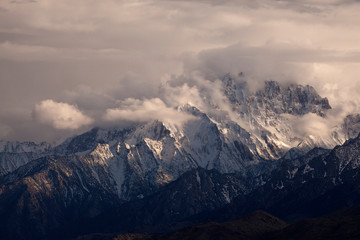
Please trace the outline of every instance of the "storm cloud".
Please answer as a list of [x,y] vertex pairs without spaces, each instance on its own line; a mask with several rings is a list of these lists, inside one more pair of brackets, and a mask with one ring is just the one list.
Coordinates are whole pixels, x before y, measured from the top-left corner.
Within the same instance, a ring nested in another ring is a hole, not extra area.
[[[360,86],[360,48],[359,1],[345,0],[328,0],[284,1],[254,0],[250,1],[218,0],[189,1],[183,0],[127,0],[117,1],[113,0],[97,1],[93,0],[63,1],[46,0],[28,1],[24,0],[6,1],[0,2],[0,135],[1,139],[18,140],[53,141],[107,122],[111,119],[133,121],[138,119],[122,117],[124,112],[132,110],[133,116],[146,114],[146,105],[161,100],[162,113],[177,117],[173,109],[176,105],[191,102],[200,106],[204,100],[204,89],[210,90],[208,94],[222,102],[222,97],[216,89],[218,85],[217,81],[223,74],[244,72],[251,87],[255,90],[261,86],[265,80],[273,79],[283,83],[295,82],[313,85],[323,97],[328,97],[335,113],[343,115],[351,111],[359,111],[360,96],[357,91]],[[50,98],[54,107],[65,106],[76,113],[73,122],[59,123],[56,117],[48,119],[39,115],[48,113],[43,105]],[[131,98],[133,103],[128,110],[129,102]]]

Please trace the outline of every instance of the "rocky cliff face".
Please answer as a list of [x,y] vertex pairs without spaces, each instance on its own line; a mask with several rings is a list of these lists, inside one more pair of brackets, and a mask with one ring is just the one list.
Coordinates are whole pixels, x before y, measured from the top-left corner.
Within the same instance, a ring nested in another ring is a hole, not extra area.
[[345,134],[346,139],[355,138],[359,134],[360,130],[360,114],[350,114],[348,115],[347,115],[343,122],[342,127],[343,131]]
[[281,157],[287,151],[291,148],[297,147],[305,152],[315,147],[332,148],[344,142],[346,138],[344,131],[336,129],[326,137],[322,136],[315,136],[300,134],[294,125],[294,120],[299,119],[308,114],[314,114],[322,118],[326,118],[326,113],[331,107],[327,99],[320,96],[313,87],[294,84],[283,86],[274,81],[266,81],[264,88],[252,93],[248,88],[245,79],[235,81],[231,75],[226,75],[222,80],[224,84],[225,93],[241,125],[250,133],[257,146],[257,152],[263,157],[267,159],[276,159]]

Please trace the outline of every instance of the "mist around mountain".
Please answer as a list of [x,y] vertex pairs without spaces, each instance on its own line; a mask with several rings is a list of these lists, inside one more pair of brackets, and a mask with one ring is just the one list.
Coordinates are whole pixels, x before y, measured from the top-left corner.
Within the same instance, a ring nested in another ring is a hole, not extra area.
[[[130,112],[123,108],[117,108],[107,112],[107,118],[122,119],[132,113],[128,120],[138,117],[144,104],[150,108],[156,106],[154,115],[126,127],[98,127],[79,135],[74,136],[55,146],[44,143],[38,144],[0,141],[0,234],[3,239],[66,239],[91,233],[120,233],[165,234],[180,228],[211,220],[221,222],[237,219],[256,210],[262,210],[288,221],[293,221],[322,215],[341,208],[360,205],[359,170],[360,118],[357,112],[335,118],[328,99],[319,95],[313,87],[296,84],[281,84],[275,81],[266,81],[261,89],[251,91],[242,72],[237,76],[227,74],[212,84],[220,88],[211,92],[209,87],[201,88],[197,95],[202,97],[198,102],[164,107],[161,99],[143,103],[131,102],[129,106]],[[252,229],[251,223],[246,229]]]

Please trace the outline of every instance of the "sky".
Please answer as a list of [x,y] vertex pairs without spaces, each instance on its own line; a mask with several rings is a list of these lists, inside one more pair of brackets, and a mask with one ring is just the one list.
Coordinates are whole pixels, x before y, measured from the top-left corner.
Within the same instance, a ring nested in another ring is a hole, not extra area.
[[[198,88],[190,85],[183,79],[195,79],[198,85],[215,84],[212,80],[219,78],[226,73],[244,72],[254,92],[266,80],[272,79],[283,83],[292,82],[313,85],[321,96],[328,98],[334,110],[333,116],[359,111],[360,95],[358,91],[360,84],[360,1],[348,0],[206,0],[199,1],[181,0],[23,0],[0,0],[0,139],[4,140],[57,142],[66,137],[83,132],[95,126],[114,125],[122,126],[127,122],[157,119],[171,121],[186,121],[191,116],[180,115],[173,107],[181,103],[197,102]],[[168,83],[176,81],[176,87]]]

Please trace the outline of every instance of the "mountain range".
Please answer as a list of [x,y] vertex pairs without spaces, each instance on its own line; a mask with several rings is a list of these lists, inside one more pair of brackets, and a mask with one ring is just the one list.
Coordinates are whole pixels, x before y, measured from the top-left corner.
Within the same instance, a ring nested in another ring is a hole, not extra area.
[[320,216],[335,210],[360,204],[359,171],[360,115],[355,113],[350,114],[328,132],[319,136],[313,135],[303,131],[294,125],[294,119],[302,120],[306,115],[326,120],[331,109],[329,101],[319,95],[313,87],[294,84],[284,85],[274,81],[266,81],[263,87],[255,92],[250,90],[242,73],[235,77],[227,73],[221,80],[224,98],[223,103],[230,108],[224,110],[214,99],[206,98],[206,106],[196,106],[189,104],[177,106],[176,110],[193,117],[183,124],[160,121],[139,122],[127,128],[94,128],[78,136],[74,136],[55,146],[46,143],[18,142],[0,141],[0,236],[4,239],[65,239],[96,232],[118,233],[123,232],[165,233],[209,220],[226,221],[237,219],[253,211],[261,209],[288,221]]

